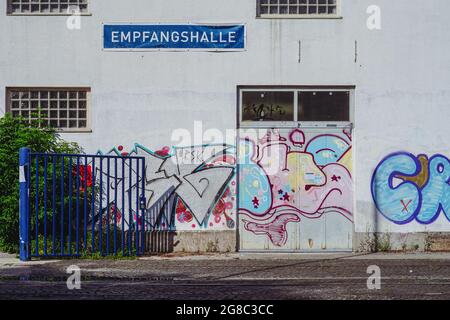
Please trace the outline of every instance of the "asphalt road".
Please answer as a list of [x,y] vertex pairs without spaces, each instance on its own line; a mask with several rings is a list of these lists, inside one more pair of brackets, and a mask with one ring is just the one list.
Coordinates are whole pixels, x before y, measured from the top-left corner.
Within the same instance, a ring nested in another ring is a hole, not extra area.
[[[22,264],[12,257],[0,257],[0,299],[106,299],[123,300],[134,299],[157,300],[279,300],[341,299],[346,300],[410,299],[431,300],[450,299],[450,254],[419,255],[254,255],[235,254],[223,256],[219,255],[186,257],[150,257],[133,260],[83,260],[37,261]],[[70,264],[78,266],[81,271],[81,289],[69,290],[66,283],[68,277],[67,268]],[[367,286],[369,266],[378,266],[381,273],[380,289],[369,290]]]

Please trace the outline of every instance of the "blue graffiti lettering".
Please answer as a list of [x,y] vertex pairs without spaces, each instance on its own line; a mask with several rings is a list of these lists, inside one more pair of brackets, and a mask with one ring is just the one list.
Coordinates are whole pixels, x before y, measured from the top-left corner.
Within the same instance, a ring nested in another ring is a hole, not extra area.
[[450,222],[450,160],[444,156],[440,155],[436,155],[429,159],[424,156],[428,167],[424,166],[423,162],[419,161],[418,157],[406,152],[401,152],[390,155],[381,161],[373,174],[371,186],[372,196],[378,210],[384,217],[397,224],[406,224],[414,220],[422,224],[432,224],[438,217],[442,210]]

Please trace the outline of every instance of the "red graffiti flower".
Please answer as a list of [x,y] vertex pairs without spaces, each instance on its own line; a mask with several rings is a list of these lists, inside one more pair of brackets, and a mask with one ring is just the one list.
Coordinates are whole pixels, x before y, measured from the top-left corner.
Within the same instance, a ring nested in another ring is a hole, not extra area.
[[225,207],[225,203],[222,198],[217,204],[214,209],[213,212],[214,215],[220,215],[224,213],[226,206]]
[[230,189],[231,188],[227,188],[225,192],[224,193],[223,198],[225,198],[229,196],[231,192]]
[[176,209],[176,213],[182,212],[187,210],[187,209],[182,201],[178,201],[177,204]]
[[188,223],[192,221],[193,220],[193,216],[191,212],[187,209],[183,203],[184,202],[179,201],[177,206],[176,209],[176,216],[177,220],[181,223]]
[[119,147],[118,145],[118,150],[122,153],[120,154],[124,157],[127,157],[129,153],[127,152],[122,152],[124,148],[121,144]]
[[228,211],[229,210],[233,209],[233,203],[232,202],[229,202],[225,203],[225,207]]
[[176,213],[177,219],[180,223],[188,223],[192,221],[193,219],[193,214],[188,211],[184,211],[182,212],[178,212]]
[[156,151],[155,154],[161,157],[167,157],[169,155],[170,149],[170,148],[166,146],[164,147],[160,150]]

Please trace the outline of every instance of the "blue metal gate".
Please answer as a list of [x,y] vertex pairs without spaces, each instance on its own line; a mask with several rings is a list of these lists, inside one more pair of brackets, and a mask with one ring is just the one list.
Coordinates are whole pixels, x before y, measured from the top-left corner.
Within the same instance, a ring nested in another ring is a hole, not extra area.
[[33,257],[75,257],[99,255],[104,256],[114,255],[121,256],[142,255],[145,251],[145,233],[146,229],[145,216],[146,205],[145,192],[145,158],[141,157],[73,154],[58,154],[32,153],[28,148],[22,148],[20,154],[20,259],[24,261],[29,260]]

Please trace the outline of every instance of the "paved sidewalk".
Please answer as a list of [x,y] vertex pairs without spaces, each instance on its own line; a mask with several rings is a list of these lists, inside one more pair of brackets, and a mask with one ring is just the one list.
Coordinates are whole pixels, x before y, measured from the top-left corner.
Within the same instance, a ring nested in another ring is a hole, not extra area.
[[[21,262],[14,256],[0,255],[0,299],[30,298],[51,299],[189,299],[197,300],[212,299],[450,299],[450,253],[378,254],[238,254],[172,255],[145,257],[133,260],[57,260]],[[82,290],[67,290],[66,282],[68,275],[66,271],[69,265],[77,265],[81,268]],[[381,269],[382,290],[367,290],[368,266],[377,265]]]
[[[220,260],[224,261],[231,260],[318,260],[330,260],[334,259],[351,260],[450,260],[450,252],[436,253],[429,253],[416,252],[412,253],[310,253],[246,253],[210,254],[167,254],[142,257],[135,259],[139,261],[161,261],[165,260],[172,261],[192,261],[215,260]],[[21,262],[17,255],[12,254],[0,253],[0,271],[3,267],[22,266],[29,266],[55,263],[61,261],[57,259],[49,260],[34,260],[27,262]],[[73,260],[62,260],[65,261],[75,261]]]

